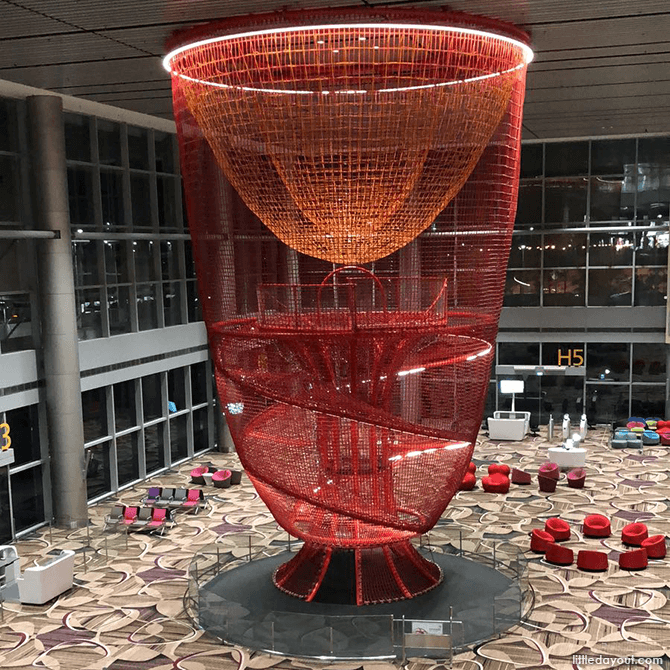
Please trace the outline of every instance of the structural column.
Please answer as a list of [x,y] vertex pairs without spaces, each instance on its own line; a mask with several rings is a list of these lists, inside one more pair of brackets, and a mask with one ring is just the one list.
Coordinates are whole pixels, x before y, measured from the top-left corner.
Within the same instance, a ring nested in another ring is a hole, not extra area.
[[28,113],[32,154],[32,178],[35,189],[35,214],[40,228],[59,232],[60,238],[38,242],[38,271],[41,311],[41,337],[45,383],[54,517],[56,524],[73,528],[85,525],[88,519],[84,456],[84,438],[81,402],[80,379],[68,197],[67,173],[61,97],[53,96],[28,97]]

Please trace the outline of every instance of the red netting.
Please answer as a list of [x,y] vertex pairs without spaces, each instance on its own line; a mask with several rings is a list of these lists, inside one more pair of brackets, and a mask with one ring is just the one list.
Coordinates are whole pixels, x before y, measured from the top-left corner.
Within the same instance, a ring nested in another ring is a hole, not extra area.
[[[179,133],[185,190],[203,308],[216,368],[219,392],[240,458],[264,501],[284,528],[307,543],[304,552],[274,575],[278,587],[310,600],[315,597],[337,551],[355,554],[355,601],[359,604],[412,596],[433,587],[441,579],[438,567],[427,568],[407,540],[432,528],[455,493],[472,453],[486,396],[516,202],[521,113],[525,70],[521,46],[501,38],[425,26],[318,27],[233,38],[186,49],[172,58],[175,113]],[[375,260],[362,268],[341,267],[297,253],[294,249],[337,262]],[[219,165],[253,211],[293,249],[276,239],[241,202]],[[344,60],[318,60],[336,37]],[[356,10],[360,23],[372,14]]]

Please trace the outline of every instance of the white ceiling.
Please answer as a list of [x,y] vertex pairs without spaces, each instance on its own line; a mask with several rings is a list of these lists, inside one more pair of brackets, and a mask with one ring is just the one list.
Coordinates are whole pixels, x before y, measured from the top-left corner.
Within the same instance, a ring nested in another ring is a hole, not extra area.
[[[536,57],[529,70],[524,125],[524,139],[670,132],[670,0],[508,0],[452,0],[448,8],[507,20],[530,32]],[[317,0],[63,0],[0,0],[0,78],[171,119],[170,79],[160,64],[167,38],[178,28],[227,16],[284,9],[359,5],[428,8],[446,7],[442,1]]]

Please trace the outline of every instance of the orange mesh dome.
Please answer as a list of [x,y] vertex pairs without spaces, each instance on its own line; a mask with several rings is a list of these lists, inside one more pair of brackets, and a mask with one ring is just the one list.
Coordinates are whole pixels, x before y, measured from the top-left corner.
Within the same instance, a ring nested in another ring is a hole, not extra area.
[[221,168],[251,210],[286,244],[300,252],[335,263],[360,264],[384,257],[409,243],[430,224],[458,192],[471,173],[507,109],[514,84],[524,79],[530,49],[507,37],[456,26],[370,23],[277,28],[217,36],[179,48],[166,58],[177,97],[181,96],[209,143]]

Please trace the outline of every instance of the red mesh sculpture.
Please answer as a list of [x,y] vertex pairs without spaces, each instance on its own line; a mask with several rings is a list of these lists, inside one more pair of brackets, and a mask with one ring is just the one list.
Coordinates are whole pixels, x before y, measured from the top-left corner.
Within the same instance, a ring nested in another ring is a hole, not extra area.
[[358,8],[260,15],[220,22],[177,36],[165,66],[171,71],[185,191],[203,309],[216,369],[218,389],[238,453],[257,490],[281,526],[306,542],[300,552],[273,575],[277,587],[300,598],[366,604],[412,597],[435,587],[442,580],[440,568],[417,552],[409,541],[433,527],[456,492],[470,460],[486,396],[516,202],[521,115],[528,50],[524,35],[507,25],[459,14]]

